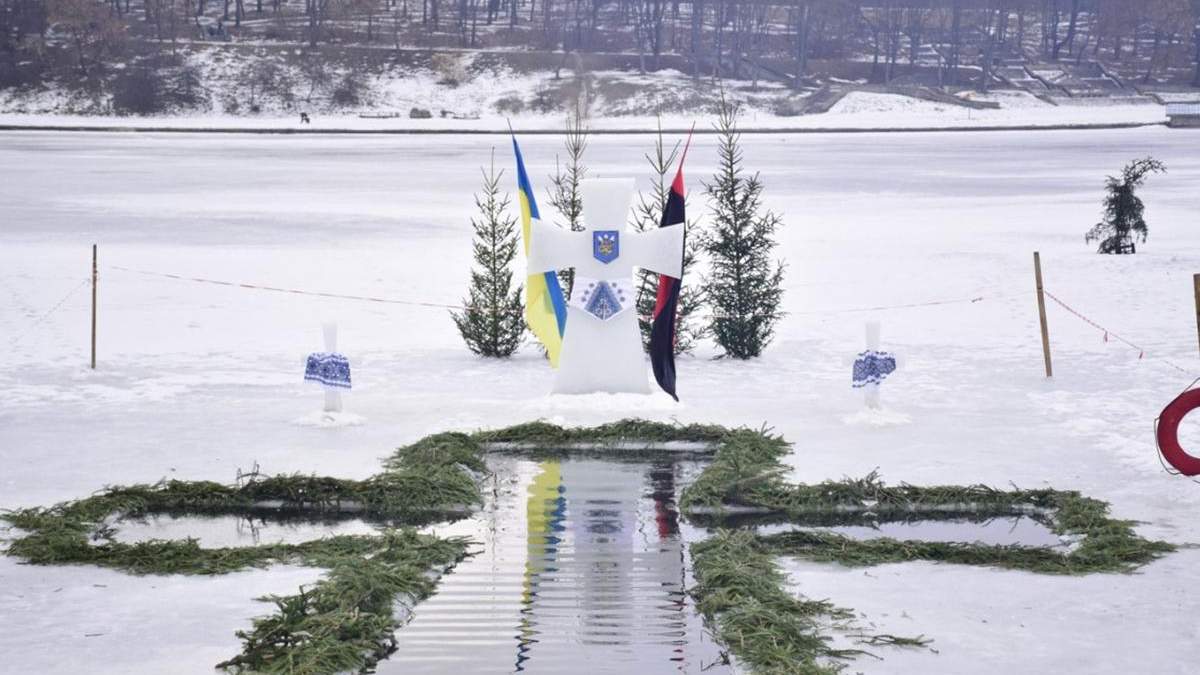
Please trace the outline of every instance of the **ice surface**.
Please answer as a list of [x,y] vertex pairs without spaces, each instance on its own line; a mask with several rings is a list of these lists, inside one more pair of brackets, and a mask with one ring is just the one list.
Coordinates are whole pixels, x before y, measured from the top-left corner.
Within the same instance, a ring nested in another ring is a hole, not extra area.
[[337,428],[365,424],[366,420],[362,416],[347,412],[317,411],[312,411],[293,420],[294,425],[323,428]]
[[906,414],[885,408],[866,408],[844,416],[843,421],[848,425],[854,425],[883,427],[910,424],[912,419]]
[[[1139,533],[1181,543],[1200,542],[1200,485],[1165,475],[1154,456],[1153,419],[1199,373],[1191,275],[1200,271],[1200,133],[1155,128],[1117,131],[745,136],[747,168],[762,171],[765,205],[783,214],[779,255],[789,263],[777,341],[755,362],[714,361],[711,346],[678,361],[681,405],[664,396],[550,397],[552,373],[532,345],[508,361],[485,361],[464,350],[445,309],[317,298],[166,279],[113,270],[111,265],[227,280],[454,305],[466,293],[472,193],[494,144],[499,167],[509,167],[507,137],[292,137],[13,133],[0,135],[0,418],[0,508],[46,505],[87,495],[104,486],[169,478],[232,481],[238,468],[364,478],[397,446],[436,431],[500,426],[540,418],[563,424],[594,424],[628,416],[771,427],[796,443],[792,478],[807,482],[879,471],[889,482],[1071,488],[1111,502],[1115,517],[1140,520]],[[1074,578],[920,563],[851,570],[829,565],[789,565],[798,591],[854,608],[885,633],[931,635],[938,650],[875,650],[885,660],[859,659],[852,668],[868,673],[1194,672],[1200,635],[1200,551],[1186,548],[1133,574]],[[251,598],[293,591],[320,571],[283,568],[215,578],[134,577],[87,567],[33,568],[0,556],[0,649],[7,667],[26,672],[165,673],[202,673],[238,649],[233,632],[270,609]],[[1152,177],[1143,190],[1151,237],[1136,256],[1098,256],[1082,235],[1099,218],[1104,176],[1146,153],[1165,161],[1171,173]],[[369,424],[319,430],[290,423],[319,405],[298,364],[312,348],[314,323],[335,314],[356,378],[346,406]],[[887,381],[886,404],[912,421],[898,426],[847,425],[842,419],[863,407],[840,358],[861,348],[863,320],[883,318],[889,348],[908,357],[907,367]],[[1144,359],[1052,305],[1048,312],[1056,376],[1043,378],[1030,254],[1040,249],[1048,289],[1147,350]],[[650,137],[592,138],[586,154],[592,175],[637,175],[644,190]],[[81,288],[52,316],[34,323],[88,274],[91,242],[101,244],[99,370],[88,371],[88,291]],[[696,137],[686,171],[692,216],[706,214],[700,182],[715,169],[715,138]],[[521,141],[537,196],[543,200],[561,139],[531,136]],[[845,311],[947,299],[966,302],[882,311]],[[1184,447],[1200,448],[1200,422],[1183,422]]]

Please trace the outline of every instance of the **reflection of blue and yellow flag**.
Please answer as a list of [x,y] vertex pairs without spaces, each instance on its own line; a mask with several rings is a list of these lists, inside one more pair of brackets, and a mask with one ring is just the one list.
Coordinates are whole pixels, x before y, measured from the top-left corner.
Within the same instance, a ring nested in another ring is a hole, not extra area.
[[537,635],[545,628],[539,629],[536,601],[542,592],[541,584],[553,582],[553,574],[557,569],[566,515],[566,502],[563,491],[560,465],[558,461],[547,461],[540,464],[541,471],[533,480],[528,489],[527,508],[527,553],[525,571],[522,584],[521,617],[518,627],[516,671],[524,670],[523,663],[530,659],[533,645],[537,643]]
[[[566,320],[566,306],[557,276],[553,271],[528,275],[526,281],[526,300],[525,315],[528,326],[545,348],[552,366],[557,367]],[[516,160],[518,184],[518,202],[521,213],[522,229],[525,255],[529,254],[532,219],[541,219],[525,168],[520,150],[514,135],[513,144]]]

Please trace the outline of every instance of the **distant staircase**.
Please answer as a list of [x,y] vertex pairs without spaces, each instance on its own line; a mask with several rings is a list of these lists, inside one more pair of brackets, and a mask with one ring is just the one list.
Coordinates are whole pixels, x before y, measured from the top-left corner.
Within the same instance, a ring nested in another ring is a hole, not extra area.
[[1099,62],[1087,61],[1078,64],[1070,63],[1029,63],[1018,59],[1006,60],[997,65],[996,75],[1014,87],[1028,92],[1053,104],[1055,98],[1127,98],[1135,100],[1143,98],[1136,90],[1130,87],[1119,77],[1112,73]]

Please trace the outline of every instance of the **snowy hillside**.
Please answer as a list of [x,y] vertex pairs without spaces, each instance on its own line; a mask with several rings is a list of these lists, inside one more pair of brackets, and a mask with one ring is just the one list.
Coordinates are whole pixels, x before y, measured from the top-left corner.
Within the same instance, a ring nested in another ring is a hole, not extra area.
[[[1103,125],[1165,122],[1164,107],[1147,96],[1051,99],[1012,89],[986,93],[938,94],[935,101],[917,97],[928,89],[870,87],[863,81],[839,83],[835,89],[808,87],[794,89],[774,81],[698,78],[670,68],[640,75],[636,70],[586,70],[565,60],[563,68],[517,67],[497,54],[461,52],[418,52],[393,60],[342,55],[346,63],[325,65],[300,48],[277,45],[234,49],[211,46],[181,53],[183,82],[147,81],[142,86],[190,101],[187,106],[170,106],[155,114],[131,115],[115,104],[113,91],[88,94],[60,83],[0,89],[0,124],[26,126],[176,128],[425,130],[438,129],[499,131],[510,121],[524,128],[560,129],[563,114],[580,110],[595,130],[652,128],[660,116],[669,127],[684,128],[716,110],[722,95],[742,105],[746,127],[778,129],[845,128],[920,128]],[[302,124],[299,113],[307,114],[312,124]]]
[[[308,113],[310,122],[302,122],[297,113],[278,109],[250,116],[220,113],[143,117],[117,117],[73,112],[56,96],[5,103],[0,92],[0,125],[31,127],[171,130],[176,129],[209,130],[367,131],[390,132],[419,131],[502,131],[508,123],[525,130],[562,130],[563,114],[554,108],[539,111],[533,103],[564,86],[547,74],[474,79],[451,90],[426,76],[382,82],[373,109],[358,112]],[[994,109],[978,109],[887,93],[849,92],[827,112],[806,115],[780,114],[780,107],[804,98],[781,88],[762,87],[756,91],[726,90],[727,96],[743,105],[745,129],[801,130],[838,129],[862,130],[1021,127],[1092,127],[1165,124],[1165,106],[1146,101],[1131,103],[1096,99],[1053,105],[1019,92],[999,92],[989,96],[973,95],[972,100],[992,100],[1000,106]],[[703,132],[722,91],[709,83],[695,84],[681,74],[646,77],[614,73],[595,76],[602,83],[588,110],[588,126],[594,130],[651,130],[661,121],[665,129],[688,129],[695,122]],[[410,117],[412,109],[431,112],[428,119]],[[616,90],[637,92],[631,99],[606,92]]]

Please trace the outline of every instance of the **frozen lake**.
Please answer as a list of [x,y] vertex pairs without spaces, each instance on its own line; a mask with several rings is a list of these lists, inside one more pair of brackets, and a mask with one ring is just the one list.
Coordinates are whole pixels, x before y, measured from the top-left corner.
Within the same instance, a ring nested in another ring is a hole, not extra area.
[[[459,303],[466,289],[473,193],[492,147],[511,187],[511,150],[506,137],[320,137],[50,133],[0,133],[0,384],[0,508],[51,504],[113,484],[175,478],[232,481],[238,468],[365,478],[394,447],[435,431],[499,426],[538,418],[587,425],[629,416],[773,427],[797,445],[792,460],[797,481],[862,476],[876,467],[887,481],[1076,489],[1112,503],[1115,516],[1144,521],[1139,533],[1180,543],[1200,542],[1200,486],[1165,474],[1155,457],[1152,424],[1162,407],[1200,373],[1191,275],[1200,271],[1200,133],[1155,128],[1115,131],[746,136],[746,166],[762,174],[765,204],[785,218],[778,253],[787,263],[785,318],[766,357],[748,364],[713,360],[709,345],[679,363],[680,405],[664,397],[548,397],[552,373],[531,346],[509,362],[484,362],[464,350],[445,309],[316,298],[183,281],[117,270],[111,266],[221,280],[440,304]],[[991,569],[911,564],[852,570],[808,563],[787,564],[799,593],[855,608],[878,632],[932,636],[936,650],[877,650],[884,660],[860,659],[851,668],[867,673],[1192,672],[1200,636],[1199,553],[1187,548],[1133,574],[1062,578]],[[238,649],[234,632],[270,609],[252,598],[310,582],[320,571],[285,567],[210,579],[134,577],[84,568],[34,568],[0,557],[0,654],[26,672],[71,673],[85,659],[93,673],[200,673]],[[1151,237],[1135,257],[1100,257],[1082,236],[1099,219],[1104,176],[1149,153],[1169,166],[1142,190]],[[321,405],[321,392],[301,382],[303,356],[321,348],[320,321],[336,318],[356,379],[346,409],[366,419],[360,426],[324,430],[296,423]],[[882,391],[895,426],[863,425],[847,359],[862,349],[864,320],[883,321],[883,346],[907,358]],[[1030,255],[1041,250],[1048,289],[1100,324],[1145,348],[1145,357],[1050,305],[1056,377],[1043,378]],[[650,136],[593,137],[586,156],[591,176],[637,175],[644,188]],[[700,183],[716,168],[715,138],[698,136],[688,159],[689,214],[706,214]],[[558,140],[531,136],[521,143],[544,214]],[[87,289],[91,243],[101,247],[99,368],[89,372]],[[1200,425],[1184,422],[1184,445],[1200,449]]]

